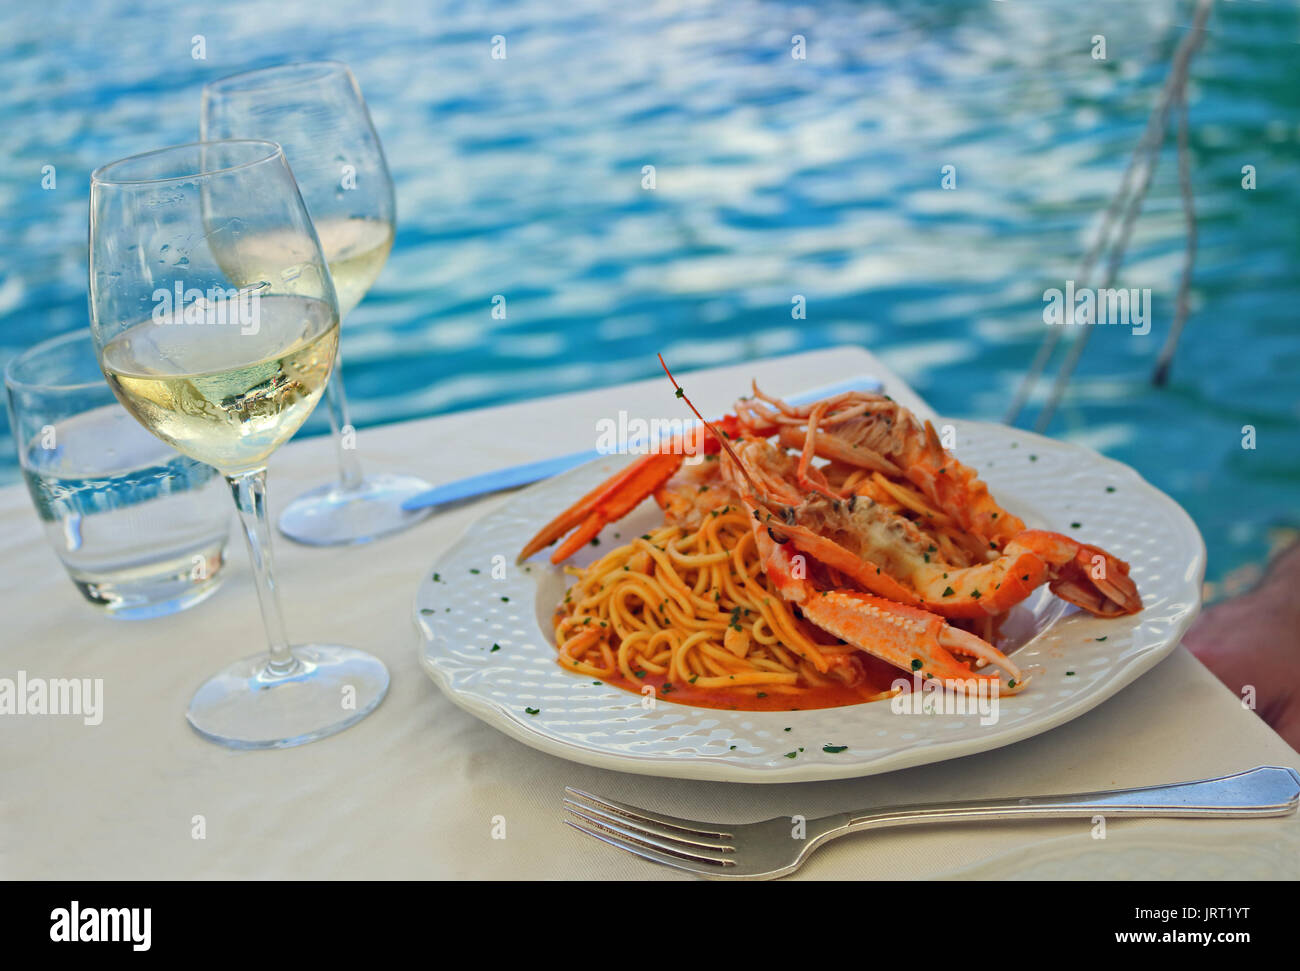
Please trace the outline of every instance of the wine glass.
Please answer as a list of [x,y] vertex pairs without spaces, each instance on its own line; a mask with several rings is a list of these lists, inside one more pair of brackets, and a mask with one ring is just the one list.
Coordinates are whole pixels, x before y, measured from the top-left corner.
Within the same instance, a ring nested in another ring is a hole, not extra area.
[[184,454],[216,467],[229,483],[248,543],[269,651],[237,662],[202,684],[186,712],[190,724],[205,738],[236,748],[285,747],[327,736],[360,720],[382,701],[390,679],[381,661],[353,648],[321,644],[292,645],[288,643],[274,575],[266,501],[267,457],[299,428],[317,403],[335,363],[339,329],[337,297],[318,238],[280,146],[268,141],[235,140],[193,143],[134,156],[101,167],[91,175],[89,285],[91,330],[100,367],[118,400],[149,431]]
[[[282,145],[313,220],[338,294],[341,318],[347,315],[361,300],[381,271],[393,243],[395,214],[393,187],[382,149],[359,88],[346,64],[324,61],[273,67],[229,76],[206,84],[202,96],[201,138],[266,138]],[[405,474],[362,474],[339,367],[325,392],[338,458],[338,480],[305,493],[285,508],[278,524],[288,538],[310,545],[339,545],[365,542],[412,525],[432,513],[432,508],[404,511],[402,502],[430,488],[429,482]]]

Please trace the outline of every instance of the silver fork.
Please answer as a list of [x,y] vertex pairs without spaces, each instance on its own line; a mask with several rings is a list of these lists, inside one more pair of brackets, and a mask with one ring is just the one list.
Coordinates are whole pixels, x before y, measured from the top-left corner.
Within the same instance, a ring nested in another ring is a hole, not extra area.
[[657,813],[566,787],[565,805],[571,817],[564,822],[588,835],[647,859],[711,879],[771,879],[794,873],[824,842],[849,833],[894,826],[935,823],[1055,818],[1098,815],[1106,817],[1268,817],[1292,814],[1300,803],[1300,773],[1287,767],[1261,766],[1232,775],[1182,783],[1084,793],[882,807],[806,820],[799,831],[796,817],[780,817],[748,824],[709,823]]

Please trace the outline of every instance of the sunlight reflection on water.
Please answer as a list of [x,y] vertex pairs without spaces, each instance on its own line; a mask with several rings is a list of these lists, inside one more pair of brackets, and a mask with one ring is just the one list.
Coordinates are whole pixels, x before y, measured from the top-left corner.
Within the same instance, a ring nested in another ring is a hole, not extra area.
[[[111,158],[196,137],[199,87],[211,77],[286,60],[337,57],[350,62],[367,95],[397,182],[400,230],[389,267],[344,330],[344,370],[359,425],[652,376],[661,350],[681,368],[853,342],[871,347],[944,413],[997,420],[1043,334],[1042,291],[1071,277],[1161,85],[1183,7],[1170,2],[1093,4],[961,2],[640,4],[447,4],[435,10],[384,0],[337,13],[317,0],[268,6],[236,1],[206,14],[162,2],[9,6],[0,17],[0,77],[7,92],[0,190],[0,354],[8,356],[43,336],[85,325],[86,174]],[[1280,4],[1219,5],[1210,39],[1193,67],[1193,143],[1201,235],[1195,308],[1169,390],[1154,392],[1145,381],[1170,319],[1183,244],[1172,154],[1158,171],[1120,283],[1154,290],[1155,324],[1144,340],[1117,330],[1097,335],[1053,431],[1105,450],[1173,493],[1202,525],[1213,577],[1266,552],[1271,528],[1295,523],[1300,464],[1295,391],[1297,274],[1297,12]],[[1267,174],[1253,195],[1239,188],[1243,159]],[[1256,453],[1239,448],[1243,423],[1262,429]],[[59,190],[41,192],[38,173],[55,164]],[[1090,57],[1091,36],[1107,33],[1108,60]],[[489,317],[491,295],[507,295],[507,320]],[[0,477],[14,480],[12,447],[0,449]],[[790,319],[793,293],[807,297],[808,320]],[[939,170],[956,165],[958,190],[940,189]],[[507,59],[491,60],[489,38],[507,37]],[[791,58],[791,35],[807,37],[807,60]],[[641,188],[642,166],[656,165],[656,190]],[[206,37],[207,60],[190,57],[193,35]]]

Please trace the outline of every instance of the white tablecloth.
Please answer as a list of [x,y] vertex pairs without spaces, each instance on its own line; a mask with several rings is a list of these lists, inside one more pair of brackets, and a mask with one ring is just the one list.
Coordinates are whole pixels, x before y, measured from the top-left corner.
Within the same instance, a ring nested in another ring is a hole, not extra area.
[[[105,697],[103,724],[87,728],[79,718],[0,715],[0,876],[7,878],[660,878],[676,873],[606,847],[562,825],[561,792],[566,784],[684,816],[740,820],[844,810],[873,804],[1117,787],[1219,775],[1260,764],[1300,766],[1300,757],[1183,649],[1094,711],[1044,735],[984,754],[860,780],[794,785],[756,786],[662,780],[589,768],[541,754],[491,729],[443,698],[418,665],[410,599],[426,567],[495,497],[436,516],[404,534],[361,548],[309,549],[279,540],[276,551],[286,615],[294,637],[354,644],[381,656],[393,675],[390,693],[376,713],[342,734],[288,751],[232,752],[199,739],[182,717],[194,687],[227,662],[260,649],[263,636],[242,542],[233,535],[226,584],[210,601],[174,617],[144,622],[111,621],[80,600],[43,538],[24,488],[0,489],[0,676],[102,677]],[[845,838],[822,850],[800,875],[812,878],[930,877],[955,873],[1009,875],[1300,876],[1300,818],[1244,822],[1115,820],[1100,841],[1087,821],[919,828]],[[358,438],[366,467],[414,472],[438,482],[593,446],[598,416],[658,413],[665,381],[655,381],[365,430]],[[917,410],[925,407],[881,362],[860,349],[841,348],[689,374],[683,382],[704,413],[723,411],[752,376],[773,393],[791,393],[864,373],[882,378],[891,394]],[[331,475],[332,443],[319,438],[290,444],[271,460],[272,508]],[[493,839],[495,818],[504,817],[506,839]]]

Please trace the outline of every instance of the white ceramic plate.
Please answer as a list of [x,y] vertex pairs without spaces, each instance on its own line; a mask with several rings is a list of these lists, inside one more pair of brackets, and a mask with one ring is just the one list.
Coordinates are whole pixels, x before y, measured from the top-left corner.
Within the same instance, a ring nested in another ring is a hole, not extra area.
[[[1130,468],[1083,448],[1003,426],[953,420],[957,435],[955,454],[984,478],[1002,505],[1034,527],[1053,529],[1104,548],[1128,562],[1146,608],[1138,615],[1103,621],[1076,610],[1042,589],[1014,611],[1003,631],[1011,643],[1002,645],[1035,679],[1023,693],[1000,699],[997,723],[984,725],[976,715],[895,713],[888,702],[797,712],[750,712],[697,708],[660,700],[648,711],[638,695],[564,671],[556,662],[550,618],[568,582],[543,552],[522,567],[514,565],[515,552],[547,521],[631,458],[612,455],[526,489],[483,516],[433,565],[417,590],[415,618],[421,634],[420,657],[427,672],[455,703],[507,734],[548,753],[598,767],[659,776],[742,782],[788,782],[857,777],[985,751],[1047,731],[1086,712],[1149,670],[1174,648],[1198,611],[1206,554],[1199,532],[1184,510]],[[621,522],[605,528],[600,547],[574,558],[580,565],[662,521],[659,508],[649,500]],[[826,746],[848,746],[841,752],[825,752]]]

